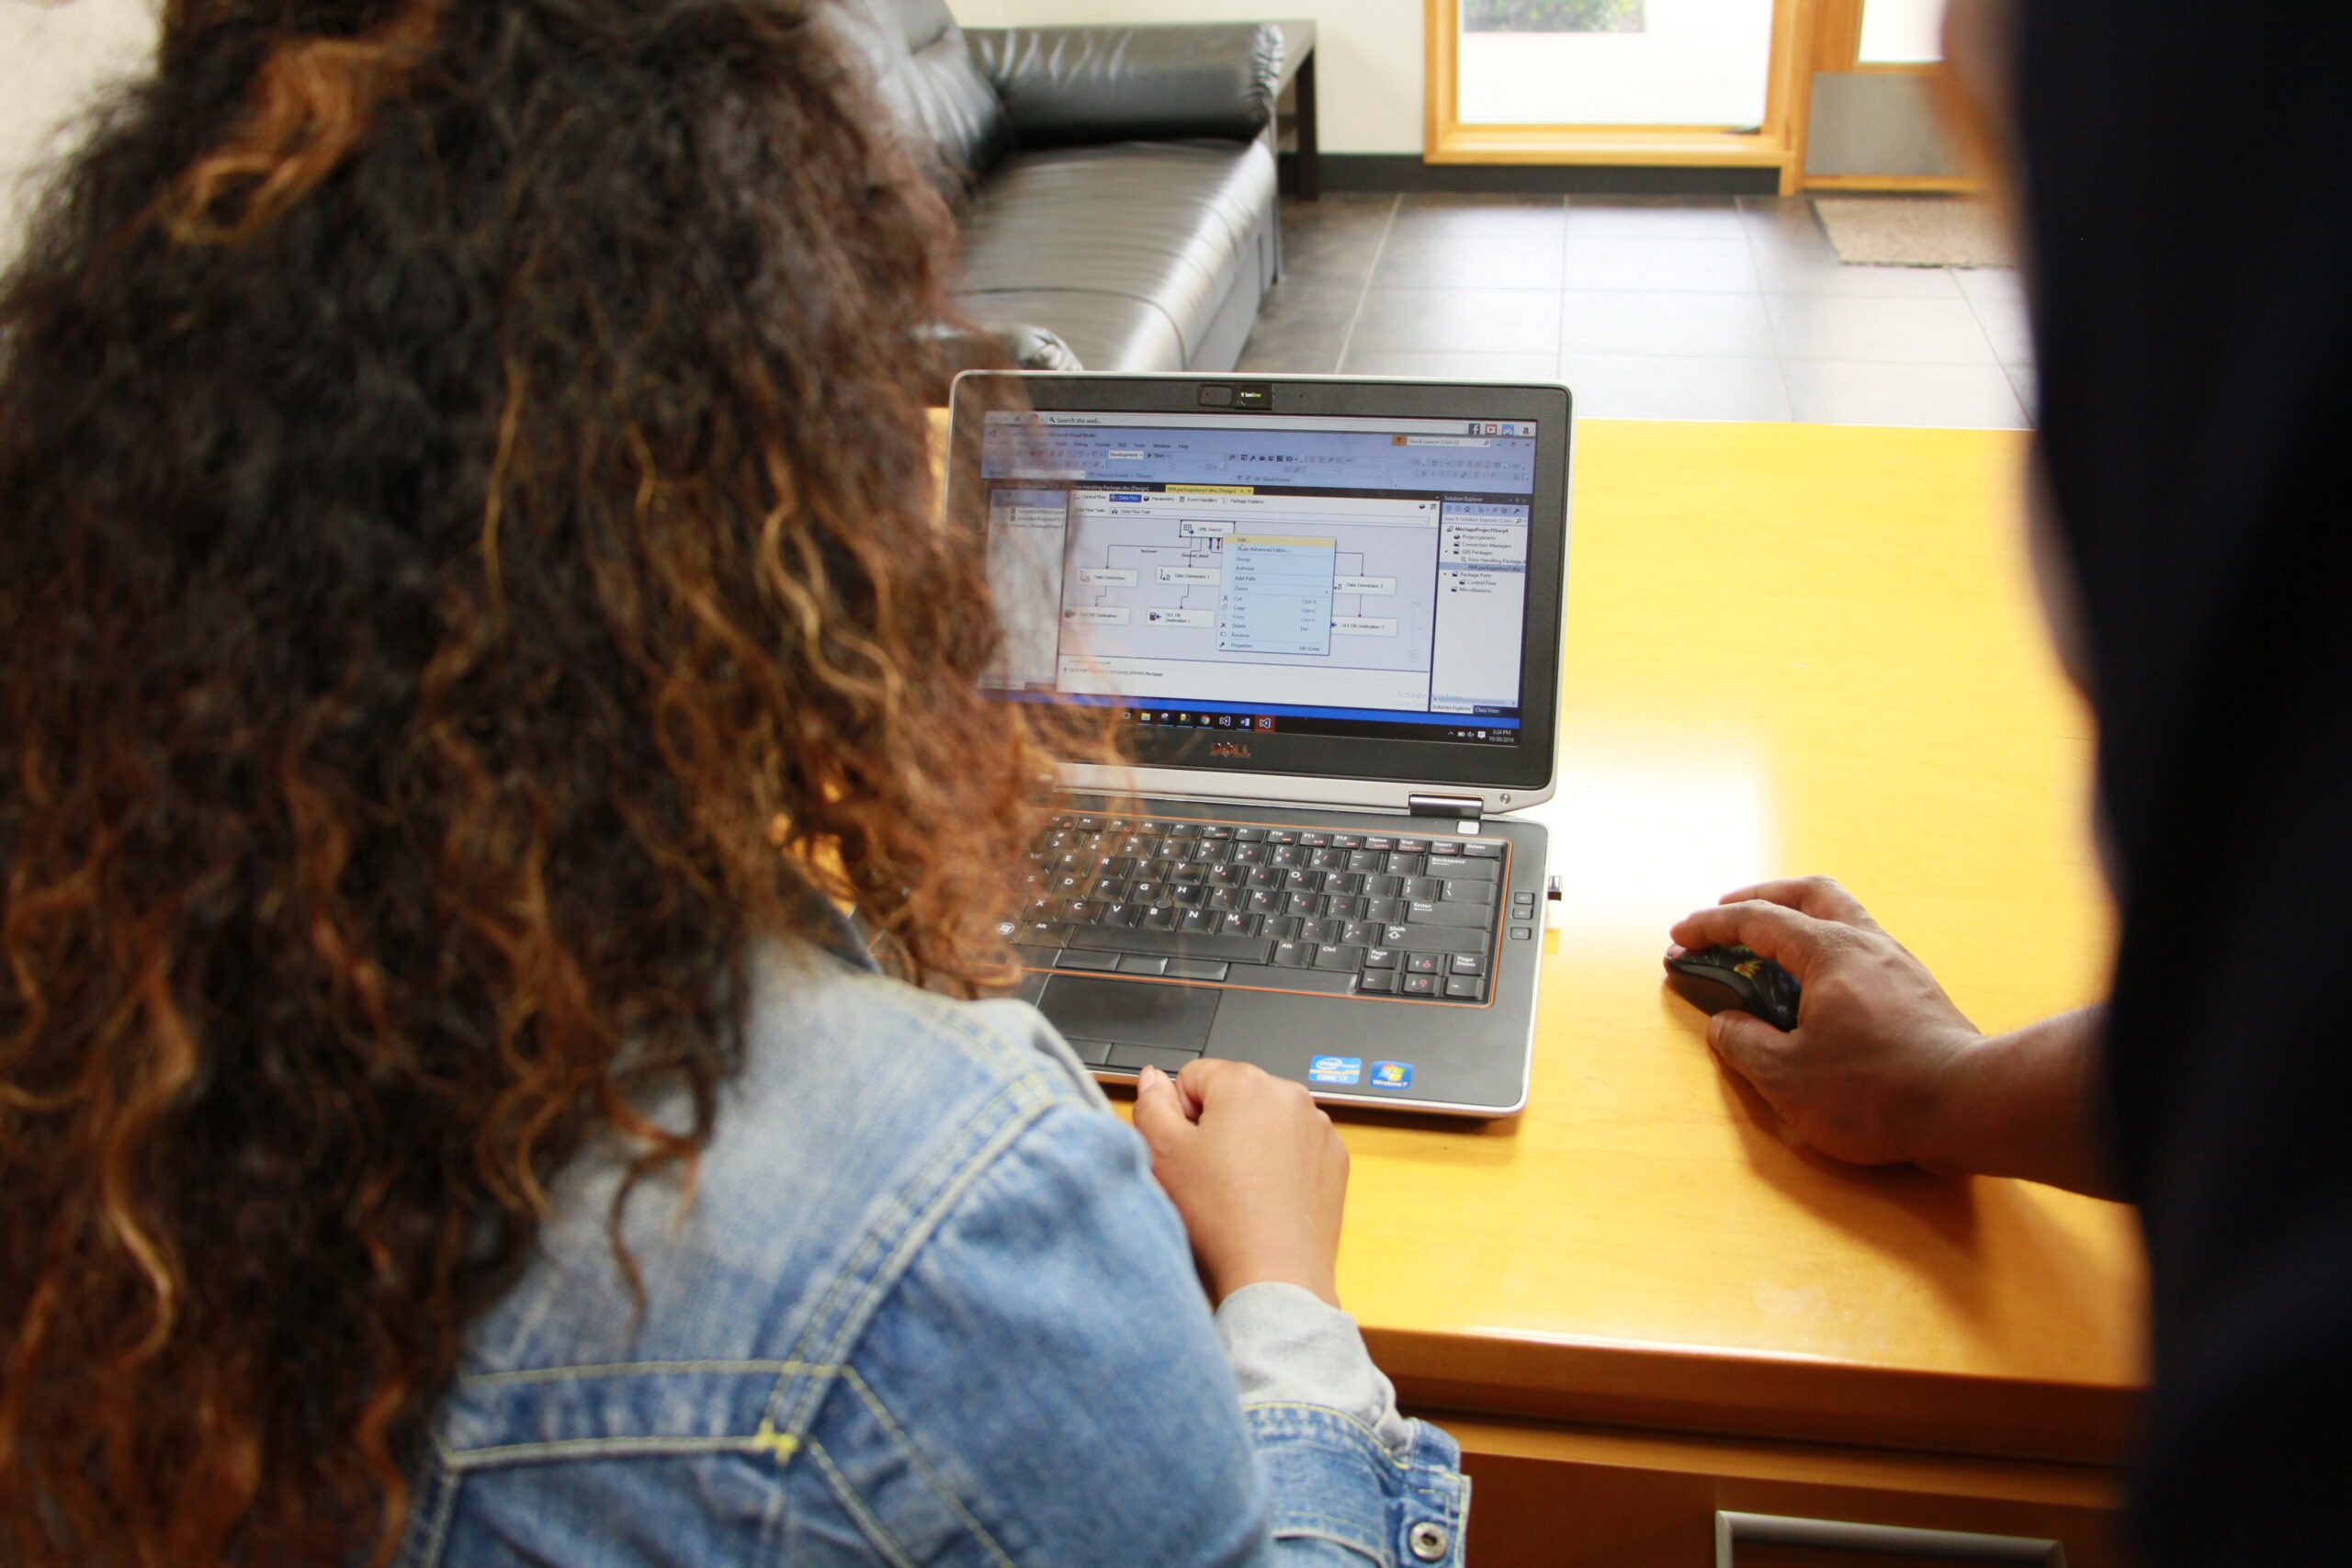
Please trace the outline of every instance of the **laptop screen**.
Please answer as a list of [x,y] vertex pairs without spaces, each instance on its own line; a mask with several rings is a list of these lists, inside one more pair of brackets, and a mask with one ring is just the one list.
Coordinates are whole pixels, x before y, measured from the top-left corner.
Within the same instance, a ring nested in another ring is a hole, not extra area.
[[1537,423],[1528,420],[1064,411],[986,413],[979,471],[987,491],[990,567],[1007,641],[988,684],[1008,700],[1102,704],[1136,727],[1513,748],[1521,742],[1531,527],[1537,494]]

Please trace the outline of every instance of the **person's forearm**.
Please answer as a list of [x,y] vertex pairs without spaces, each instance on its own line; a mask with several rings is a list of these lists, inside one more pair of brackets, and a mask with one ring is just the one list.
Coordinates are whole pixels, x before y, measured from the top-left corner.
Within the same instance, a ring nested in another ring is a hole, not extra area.
[[1987,1038],[1952,1061],[1921,1129],[1919,1163],[1937,1168],[2025,1179],[2100,1197],[2118,1197],[2102,1145],[2097,1073],[2106,1008],[2100,1005],[2052,1018],[2004,1035]]
[[1372,1362],[1354,1321],[1346,1313],[1297,1285],[1265,1281],[1234,1292],[1216,1309],[1215,1319],[1245,1406],[1285,1404],[1320,1406],[1348,1416],[1375,1434],[1400,1459],[1413,1441],[1412,1425],[1397,1412],[1393,1386]]

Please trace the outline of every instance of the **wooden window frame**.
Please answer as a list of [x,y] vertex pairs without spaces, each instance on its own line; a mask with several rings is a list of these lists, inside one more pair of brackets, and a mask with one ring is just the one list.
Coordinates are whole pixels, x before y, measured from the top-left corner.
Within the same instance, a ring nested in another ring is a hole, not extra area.
[[[1802,178],[1804,130],[1820,6],[1849,0],[1775,0],[1764,118],[1754,133],[1711,127],[1655,127],[1464,124],[1459,119],[1456,31],[1459,0],[1425,0],[1425,162],[1431,164],[1667,165],[1772,168],[1782,195],[1794,194]],[[1850,0],[1858,27],[1860,0]]]
[[[1826,73],[1927,75],[1941,73],[1941,62],[1863,62],[1859,56],[1864,0],[1813,0],[1816,13],[1812,35],[1812,73]],[[1988,181],[1977,174],[1945,175],[1804,175],[1803,138],[1800,134],[1797,150],[1798,186],[1806,192],[1901,194],[1986,194]],[[1810,76],[1806,90],[1809,108]]]

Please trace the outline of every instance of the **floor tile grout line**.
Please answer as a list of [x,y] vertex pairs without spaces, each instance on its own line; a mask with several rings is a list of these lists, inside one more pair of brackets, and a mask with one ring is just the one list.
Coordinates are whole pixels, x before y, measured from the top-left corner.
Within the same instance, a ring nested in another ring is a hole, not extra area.
[[1366,271],[1356,306],[1344,333],[1331,374],[1340,374],[1365,307],[1374,276],[1390,234],[1394,229],[1403,198],[1402,192],[1393,197],[1390,210]]
[[1792,355],[1782,360],[1787,365],[1864,367],[1893,371],[1968,371],[2007,374],[2013,368],[1997,361],[1974,361],[1870,358],[1848,355]]
[[1563,192],[1559,202],[1561,262],[1555,280],[1559,308],[1553,343],[1553,375],[1562,385],[1567,384],[1567,348],[1570,300],[1566,279],[1569,243],[1573,224],[1574,193]]
[[1564,192],[1561,198],[1561,261],[1556,278],[1559,306],[1553,339],[1554,373],[1562,384],[1567,385],[1571,301],[1566,275],[1569,263],[1569,243],[1572,221],[1573,196]]
[[2002,356],[1973,295],[1962,283],[1956,267],[1946,266],[1939,269],[1951,284],[1962,301],[2009,393],[2026,423],[2024,428],[2034,428],[2034,413],[2026,407],[2026,400],[2018,389],[2009,366]]
[[1735,206],[1752,275],[1756,280],[1758,300],[1767,318],[1767,333],[1772,347],[1771,361],[1781,387],[1782,401],[1791,423],[1800,423],[1795,409],[1795,392],[1789,377],[1786,359],[1782,353],[1778,321],[1774,319],[1763,277],[1757,246],[1756,225],[1750,222],[1751,210],[1745,204],[1745,198],[1735,197]]
[[1799,423],[1795,412],[1796,396],[1789,377],[1786,360],[1781,351],[1779,328],[1766,295],[1762,270],[1757,252],[1754,226],[1749,223],[1745,209],[1737,209],[1740,230],[1758,303],[1766,317],[1768,333],[1772,345],[1771,362],[1780,389],[1782,407],[1790,423]]
[[[1941,270],[1950,277],[1967,308],[1972,319],[1992,356],[1993,362],[2011,383],[2012,395],[2017,396],[2011,367],[1995,342],[1988,324],[1977,306],[1977,301],[1966,288],[1962,286],[1955,268],[1946,267]],[[2025,400],[2018,395],[2018,400],[2022,412]]]

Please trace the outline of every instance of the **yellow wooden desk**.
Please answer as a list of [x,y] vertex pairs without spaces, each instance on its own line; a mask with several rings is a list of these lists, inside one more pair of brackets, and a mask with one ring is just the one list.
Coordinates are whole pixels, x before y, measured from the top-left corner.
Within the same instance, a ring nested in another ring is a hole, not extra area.
[[[2093,999],[2101,993],[2113,930],[2087,832],[2091,724],[2050,653],[2026,567],[2017,494],[2025,438],[2000,433],[1588,421],[1578,424],[1573,505],[1559,795],[1542,809],[1566,896],[1548,937],[1531,1102],[1522,1115],[1492,1124],[1351,1117],[1342,1126],[1353,1160],[1340,1286],[1406,1404],[1462,1438],[1474,1480],[1472,1561],[1626,1568],[1712,1563],[1714,1509],[2061,1539],[2073,1568],[2117,1562],[2115,1472],[2143,1366],[2141,1256],[2129,1210],[2021,1183],[1842,1168],[1785,1145],[1757,1100],[1716,1068],[1697,1014],[1659,985],[1666,930],[1676,917],[1760,875],[1823,872],[1843,878],[1988,1032]],[[1909,1562],[1896,1555],[1782,1553],[1738,1562]]]
[[1531,1102],[1523,1115],[1489,1125],[1351,1118],[1344,1128],[1354,1163],[1340,1283],[1405,1402],[1462,1437],[1474,1477],[1473,1561],[1628,1567],[1712,1562],[1715,1508],[2063,1539],[2075,1567],[2114,1562],[2115,1472],[2142,1368],[2141,1258],[2128,1210],[2020,1183],[1845,1168],[1785,1145],[1759,1103],[1714,1066],[1697,1014],[1660,987],[1659,957],[1674,918],[1762,874],[1826,872],[1847,881],[1985,1030],[2002,1029],[2100,995],[2112,931],[2087,832],[2090,722],[2050,654],[2027,572],[2016,497],[2024,438],[1990,433],[1589,421],[1578,427],[1558,797],[1543,809],[1566,895],[1548,939]]
[[2087,831],[2091,723],[2050,654],[2027,570],[2016,498],[2024,438],[1995,433],[1591,421],[1579,425],[1573,506],[1559,795],[1543,809],[1566,895],[1548,936],[1531,1102],[1521,1116],[1488,1125],[1351,1121],[1344,1130],[1353,1160],[1340,1288],[1408,1406],[1442,1416],[1472,1453],[1476,1561],[1628,1564],[1712,1562],[1705,1521],[1715,1507],[2064,1538],[2071,1563],[2113,1562],[2114,1474],[2142,1368],[2141,1256],[2129,1210],[2025,1184],[1845,1168],[1786,1145],[1762,1106],[1713,1064],[1698,1015],[1659,986],[1666,928],[1679,914],[1762,874],[1826,872],[1844,879],[1985,1030],[2003,1029],[2101,994],[2112,930]]

